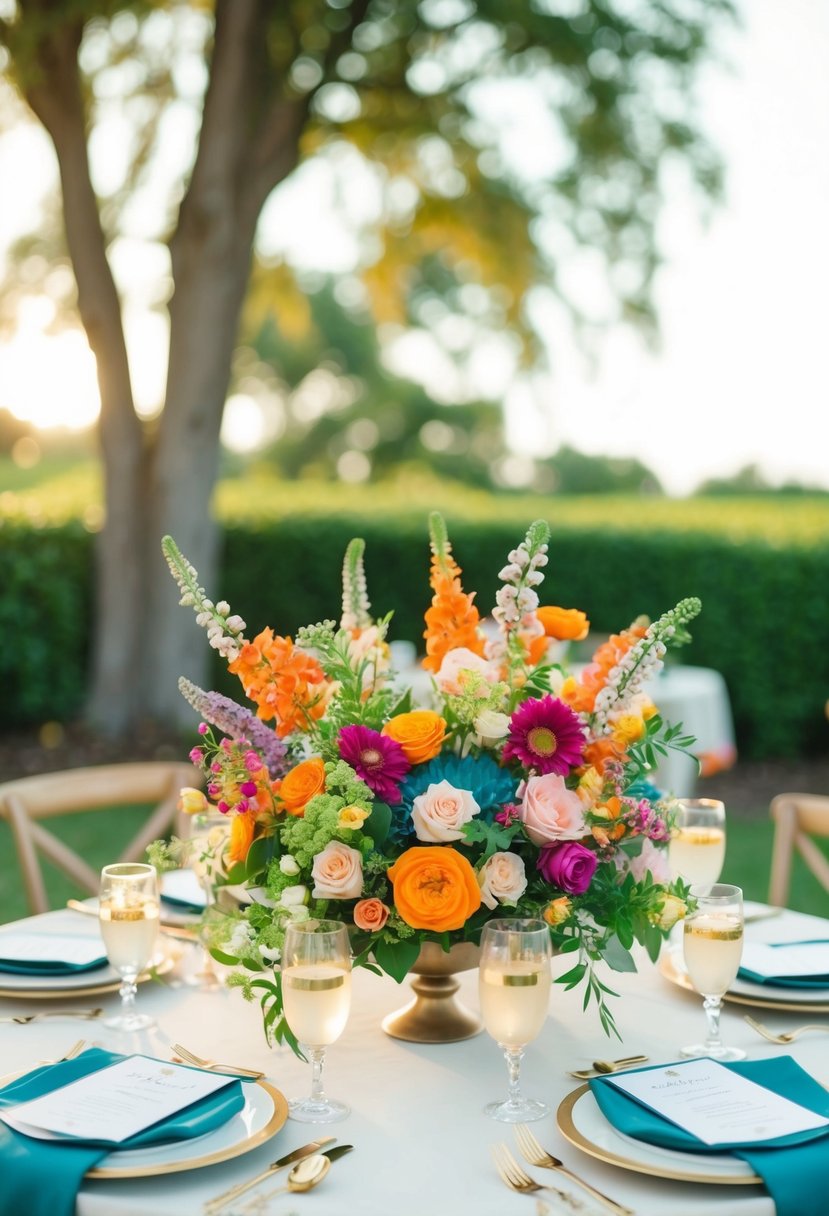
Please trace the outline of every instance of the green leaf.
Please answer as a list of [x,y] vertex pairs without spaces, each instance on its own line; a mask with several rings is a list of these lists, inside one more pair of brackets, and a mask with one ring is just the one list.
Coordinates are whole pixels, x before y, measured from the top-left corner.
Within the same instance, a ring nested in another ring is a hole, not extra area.
[[579,963],[568,972],[558,977],[555,982],[565,985],[568,990],[580,983],[587,970],[587,964],[583,963]]
[[227,872],[223,885],[237,885],[243,883],[248,878],[246,861],[242,861],[234,864]]
[[267,836],[255,839],[248,851],[245,863],[246,876],[248,880],[258,877],[264,872],[273,853],[274,842],[273,837]]
[[378,942],[374,952],[377,963],[384,971],[399,983],[403,981],[420,953],[420,941],[416,938],[412,938],[392,943],[382,941]]
[[633,972],[637,970],[635,962],[628,949],[623,946],[618,937],[614,935],[603,945],[600,952],[603,958],[613,970],[621,972]]
[[374,801],[370,816],[363,822],[363,831],[371,837],[378,849],[382,846],[387,837],[391,823],[392,815],[389,805],[384,802]]

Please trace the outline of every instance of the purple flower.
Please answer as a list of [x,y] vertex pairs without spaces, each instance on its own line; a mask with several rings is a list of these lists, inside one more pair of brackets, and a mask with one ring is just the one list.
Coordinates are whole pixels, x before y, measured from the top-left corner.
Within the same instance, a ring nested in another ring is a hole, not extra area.
[[391,805],[398,803],[403,799],[398,784],[412,767],[399,743],[367,727],[356,725],[349,725],[341,728],[339,735],[339,750],[341,758],[349,764],[358,775],[380,799]]
[[512,803],[506,803],[494,816],[494,821],[508,828],[513,823],[520,819],[520,808]]
[[203,735],[208,732],[207,721],[237,741],[244,740],[259,751],[272,779],[282,776],[288,768],[285,745],[272,728],[268,726],[247,709],[226,696],[216,692],[207,692],[182,676],[178,683],[182,695],[205,720],[199,727],[199,733]]
[[545,880],[568,894],[581,895],[587,891],[598,863],[597,855],[577,842],[570,841],[544,844],[540,851],[536,866]]
[[511,717],[509,736],[503,750],[504,759],[516,758],[526,769],[531,769],[542,775],[553,773],[565,776],[581,762],[585,739],[582,726],[576,714],[564,702],[549,695],[539,699],[528,699],[521,704]]

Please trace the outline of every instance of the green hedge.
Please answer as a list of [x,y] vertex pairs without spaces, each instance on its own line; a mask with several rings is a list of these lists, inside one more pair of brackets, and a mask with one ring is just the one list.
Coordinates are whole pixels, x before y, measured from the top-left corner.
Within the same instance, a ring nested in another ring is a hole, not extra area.
[[[557,517],[542,600],[585,609],[597,634],[619,630],[640,614],[656,616],[686,595],[699,595],[704,609],[692,627],[693,643],[679,653],[682,662],[719,669],[729,689],[740,753],[745,758],[809,756],[825,750],[828,727],[823,708],[829,694],[829,648],[826,644],[826,606],[829,602],[829,544],[813,540],[783,545],[683,528],[654,530],[626,523],[586,527]],[[280,519],[229,522],[225,527],[223,568],[215,598],[224,597],[247,620],[249,635],[266,625],[290,634],[301,624],[340,614],[340,568],[347,541],[356,534],[365,537],[369,592],[376,615],[394,610],[390,637],[421,641],[423,612],[429,601],[426,509],[396,512],[284,514]],[[0,649],[0,722],[8,725],[71,717],[81,706],[89,640],[83,624],[90,619],[92,537],[77,523],[32,529],[21,524],[0,526],[0,622],[4,644]],[[478,607],[486,614],[493,603],[499,569],[525,530],[509,509],[510,519],[446,518],[466,590],[476,590]],[[648,504],[647,511],[658,515],[658,504]]]

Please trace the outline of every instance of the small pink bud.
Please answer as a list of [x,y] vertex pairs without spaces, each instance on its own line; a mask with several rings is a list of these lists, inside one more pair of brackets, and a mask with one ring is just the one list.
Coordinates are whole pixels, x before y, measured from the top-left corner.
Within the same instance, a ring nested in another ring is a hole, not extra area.
[[198,725],[198,733],[203,736],[207,734],[209,730],[208,723],[203,722]]
[[240,785],[240,790],[243,795],[248,798],[254,797],[257,791],[257,786],[255,782],[249,781],[245,781]]
[[229,804],[224,800],[220,800],[217,804],[217,808],[222,814],[226,814],[230,809]]

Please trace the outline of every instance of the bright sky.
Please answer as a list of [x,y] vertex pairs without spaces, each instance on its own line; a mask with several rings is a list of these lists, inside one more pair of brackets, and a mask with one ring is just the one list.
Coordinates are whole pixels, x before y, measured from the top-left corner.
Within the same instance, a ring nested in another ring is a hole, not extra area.
[[[656,286],[663,335],[660,351],[649,353],[638,338],[621,329],[608,335],[598,371],[594,375],[552,315],[542,317],[554,356],[554,376],[509,389],[509,360],[501,352],[481,371],[504,390],[510,443],[518,453],[552,450],[562,442],[595,454],[637,455],[655,470],[671,494],[687,493],[707,476],[728,475],[753,462],[774,482],[795,478],[829,488],[829,363],[826,357],[826,293],[829,280],[829,226],[825,221],[829,182],[829,6],[818,0],[743,0],[743,29],[728,37],[726,49],[732,70],[709,69],[699,91],[703,124],[724,155],[728,173],[726,202],[705,228],[692,204],[678,193],[661,227],[668,263]],[[0,404],[41,425],[87,425],[98,409],[92,358],[79,332],[46,337],[51,305],[45,300],[30,304],[20,317],[17,337],[0,350]],[[330,265],[337,254],[348,269],[353,254],[334,207],[360,208],[360,182],[352,175],[350,189],[336,195],[317,174],[309,173],[276,196],[263,216],[263,243],[283,244],[277,233],[298,232],[291,249],[292,261]],[[162,396],[165,324],[141,304],[141,294],[149,299],[165,265],[147,257],[147,244],[121,247],[119,275],[143,274],[128,328],[133,367],[142,373],[136,387],[139,404],[148,410]],[[54,158],[43,134],[17,128],[0,137],[0,181],[15,181],[15,191],[4,190],[0,219],[0,250],[24,226],[50,178]],[[235,400],[235,417],[247,417],[248,434],[255,424],[248,399]],[[407,357],[421,360],[417,347]]]

